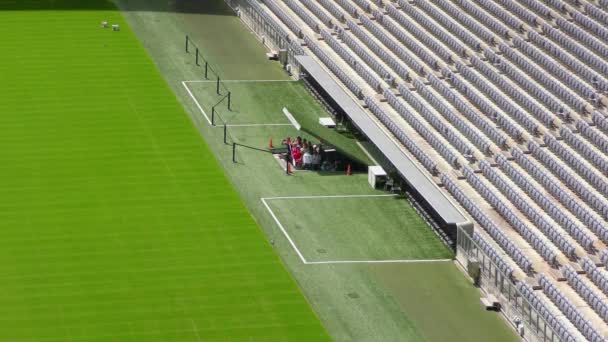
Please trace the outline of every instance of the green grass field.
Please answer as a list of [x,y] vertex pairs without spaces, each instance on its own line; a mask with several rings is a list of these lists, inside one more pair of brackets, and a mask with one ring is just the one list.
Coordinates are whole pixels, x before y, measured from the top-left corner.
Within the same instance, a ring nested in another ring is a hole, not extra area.
[[[327,338],[324,329],[228,181],[209,148],[203,142],[174,95],[118,11],[104,0],[71,1],[45,0],[24,2],[0,0],[0,29],[3,47],[0,56],[0,141],[2,161],[0,173],[0,341],[101,341],[314,340]],[[99,27],[101,20],[122,25],[120,33]]]
[[452,258],[452,254],[431,231],[428,226],[402,197],[316,197],[282,198],[265,200],[286,231],[294,241],[307,261],[315,262],[322,261],[373,261]]

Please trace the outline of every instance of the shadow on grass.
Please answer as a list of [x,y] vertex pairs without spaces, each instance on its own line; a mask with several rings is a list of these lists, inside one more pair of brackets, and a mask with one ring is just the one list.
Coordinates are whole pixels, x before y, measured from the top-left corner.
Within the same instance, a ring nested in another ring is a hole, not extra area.
[[115,10],[118,6],[121,10],[128,11],[172,12],[179,13],[201,14],[216,15],[234,16],[234,12],[221,0],[52,0],[26,1],[16,0],[14,1],[0,1],[0,11],[54,10],[60,11],[75,10]]

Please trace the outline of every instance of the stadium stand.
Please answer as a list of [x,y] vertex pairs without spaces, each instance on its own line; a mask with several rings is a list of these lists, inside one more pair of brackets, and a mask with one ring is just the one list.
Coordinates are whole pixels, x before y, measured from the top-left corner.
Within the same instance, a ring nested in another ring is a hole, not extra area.
[[[482,259],[481,287],[499,297],[506,317],[540,340],[579,340],[604,341],[608,335],[608,251],[608,119],[608,2],[583,0],[409,0],[318,0],[240,0],[243,5],[255,6],[284,36],[297,37],[302,50],[298,53],[303,77],[314,77],[328,96],[353,97],[335,101],[353,121],[389,158],[431,212],[458,230],[457,258],[466,268]],[[474,231],[457,224],[468,220],[474,223]],[[444,193],[452,199],[446,203],[435,191]],[[459,216],[459,207],[468,215]]]

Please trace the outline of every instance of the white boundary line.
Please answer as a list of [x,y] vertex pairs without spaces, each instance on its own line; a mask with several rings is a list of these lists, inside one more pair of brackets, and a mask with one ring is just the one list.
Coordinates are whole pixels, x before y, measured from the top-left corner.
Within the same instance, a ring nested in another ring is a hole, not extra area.
[[399,196],[396,194],[384,194],[380,195],[329,195],[307,196],[291,196],[269,197],[260,198],[262,202],[279,228],[290,244],[304,265],[312,265],[350,264],[379,264],[402,263],[424,263],[447,262],[451,262],[453,259],[397,259],[375,260],[339,260],[317,261],[307,261],[287,231],[268,204],[268,201],[274,200],[295,199],[308,199],[331,198],[357,198],[390,197]]
[[[203,115],[210,126],[216,128],[220,128],[224,125],[219,125],[215,126],[198,101],[186,83],[203,82],[216,82],[214,81],[181,81],[181,83],[199,110]],[[268,124],[262,123],[260,124],[227,124],[226,127],[252,127],[275,126],[294,126],[290,123],[272,123]],[[276,81],[269,80],[267,81],[256,81],[259,82],[288,82],[290,81],[274,80]],[[235,80],[233,82],[239,82],[241,81]]]
[[[249,83],[276,82],[299,82],[296,80],[223,80],[222,78],[221,82],[232,83],[237,83],[235,82],[242,83]],[[188,80],[182,82],[189,83],[203,83],[218,82],[215,80]]]

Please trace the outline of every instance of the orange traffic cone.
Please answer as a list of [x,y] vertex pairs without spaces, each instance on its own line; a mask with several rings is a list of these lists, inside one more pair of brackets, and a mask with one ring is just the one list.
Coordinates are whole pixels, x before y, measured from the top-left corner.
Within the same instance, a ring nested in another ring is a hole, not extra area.
[[347,166],[347,170],[346,172],[347,176],[350,176],[352,174],[351,171],[351,166],[349,163]]
[[272,140],[272,137],[270,137],[269,143],[268,147],[271,149],[274,148]]

